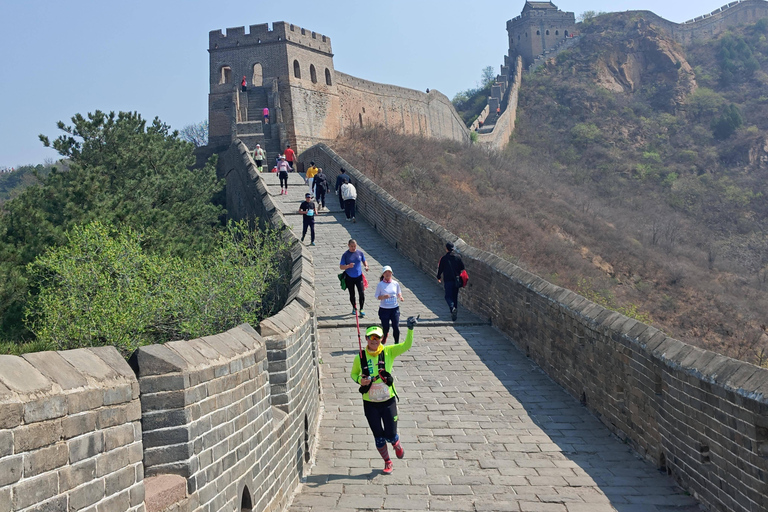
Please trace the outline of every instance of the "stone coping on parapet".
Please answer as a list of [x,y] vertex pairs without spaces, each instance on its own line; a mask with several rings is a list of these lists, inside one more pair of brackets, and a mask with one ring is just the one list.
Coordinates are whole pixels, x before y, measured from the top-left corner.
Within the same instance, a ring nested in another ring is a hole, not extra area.
[[137,399],[139,395],[138,382],[132,370],[113,346],[76,349],[56,352],[52,351],[31,353],[22,356],[0,355],[0,429],[11,429],[20,425],[44,421]]
[[[438,237],[442,243],[452,241],[471,269],[471,260],[488,265],[500,276],[516,282],[564,311],[570,311],[589,324],[593,329],[616,334],[627,343],[637,344],[672,370],[683,371],[692,377],[717,386],[768,407],[768,369],[763,368],[690,345],[670,337],[653,327],[602,307],[571,291],[553,284],[491,253],[470,246],[456,235],[397,200],[337,154],[325,144],[319,143],[306,151],[319,150],[345,168],[350,176],[358,182],[358,189],[365,186],[379,199],[398,211],[399,215],[418,224],[432,236]],[[491,321],[495,326],[501,322],[491,316]],[[364,216],[362,207],[359,211]],[[398,247],[402,253],[404,248]]]
[[268,23],[249,25],[249,31],[246,35],[245,26],[228,28],[224,34],[221,29],[209,31],[209,51],[214,51],[261,44],[284,43],[292,43],[312,49],[327,53],[332,54],[331,39],[326,36],[283,21],[272,23],[271,30]]

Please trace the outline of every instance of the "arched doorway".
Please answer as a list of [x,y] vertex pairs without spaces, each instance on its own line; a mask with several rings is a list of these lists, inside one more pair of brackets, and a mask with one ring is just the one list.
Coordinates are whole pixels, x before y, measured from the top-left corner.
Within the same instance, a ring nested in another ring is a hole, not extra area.
[[310,66],[310,78],[312,83],[317,83],[317,75],[315,67],[312,63]]
[[255,87],[259,87],[263,85],[263,76],[262,65],[259,63],[255,63],[253,66],[252,85]]
[[252,508],[252,504],[250,492],[247,486],[245,486],[242,494],[240,512],[251,512],[253,507]]
[[299,64],[298,60],[294,60],[293,65],[295,78],[300,79],[301,79],[300,65]]

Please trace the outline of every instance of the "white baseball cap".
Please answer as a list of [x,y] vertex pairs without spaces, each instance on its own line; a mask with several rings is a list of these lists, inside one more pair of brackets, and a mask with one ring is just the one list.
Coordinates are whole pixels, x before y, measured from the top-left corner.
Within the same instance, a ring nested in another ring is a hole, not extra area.
[[385,266],[384,266],[381,272],[381,276],[382,275],[387,271],[393,272],[391,266],[387,266],[389,265]]

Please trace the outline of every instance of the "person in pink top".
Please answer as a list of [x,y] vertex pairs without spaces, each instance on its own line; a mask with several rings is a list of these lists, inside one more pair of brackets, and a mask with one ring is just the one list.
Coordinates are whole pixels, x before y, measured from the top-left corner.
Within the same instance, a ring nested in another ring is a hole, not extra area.
[[241,88],[242,92],[246,92],[247,90],[247,83],[246,76],[243,76],[241,83]]
[[269,122],[269,108],[267,107],[266,106],[263,110],[264,122],[266,124],[270,123]]

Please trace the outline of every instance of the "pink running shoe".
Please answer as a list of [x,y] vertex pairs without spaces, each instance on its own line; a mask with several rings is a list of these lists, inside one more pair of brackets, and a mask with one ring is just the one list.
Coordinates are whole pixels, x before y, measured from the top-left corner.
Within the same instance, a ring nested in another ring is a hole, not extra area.
[[398,439],[398,442],[394,445],[393,446],[395,450],[395,453],[398,459],[402,459],[404,456],[405,452],[403,447],[402,446],[400,441]]
[[383,470],[383,473],[388,475],[392,473],[393,471],[393,463],[391,460],[387,460],[386,462],[385,460],[385,466]]

